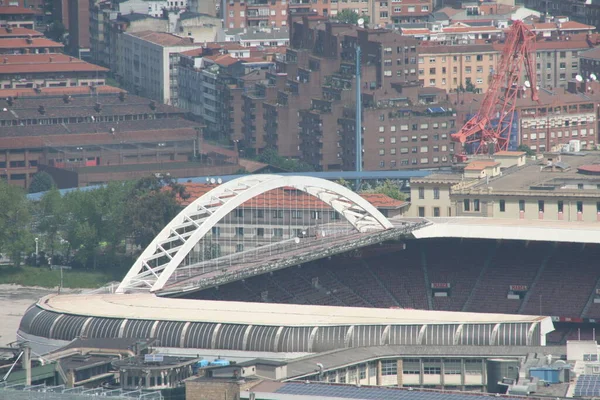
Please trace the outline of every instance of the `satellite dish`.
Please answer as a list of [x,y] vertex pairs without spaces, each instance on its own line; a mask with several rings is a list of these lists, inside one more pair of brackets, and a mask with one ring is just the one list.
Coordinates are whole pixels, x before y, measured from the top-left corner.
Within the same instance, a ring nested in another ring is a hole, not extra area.
[[206,177],[206,181],[207,183],[210,182],[210,178],[208,177]]
[[210,181],[211,184],[215,184],[216,180],[213,178],[211,178]]
[[221,184],[222,183],[222,179],[220,178],[218,178],[217,181],[218,184]]
[[300,238],[299,237],[295,237],[294,240],[294,241],[296,244],[300,243]]
[[590,78],[592,81],[596,81],[597,80],[597,76],[596,75],[592,73],[591,75],[590,73]]
[[575,78],[577,82],[582,82],[583,80],[582,76],[578,74]]
[[365,20],[363,18],[359,18],[357,22],[358,25],[362,27],[364,24]]
[[524,85],[526,88],[530,88],[531,86],[530,80],[529,82],[527,79],[524,83]]

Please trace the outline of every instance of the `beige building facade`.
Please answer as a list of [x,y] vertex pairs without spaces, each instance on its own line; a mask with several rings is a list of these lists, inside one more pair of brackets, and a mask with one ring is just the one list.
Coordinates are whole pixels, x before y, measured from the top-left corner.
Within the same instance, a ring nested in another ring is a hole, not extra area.
[[424,87],[436,87],[450,91],[455,91],[460,88],[465,89],[470,88],[469,81],[472,85],[475,92],[484,93],[488,90],[488,86],[501,53],[491,45],[485,44],[483,45],[467,45],[447,46],[437,45],[421,46],[418,67],[419,79]]

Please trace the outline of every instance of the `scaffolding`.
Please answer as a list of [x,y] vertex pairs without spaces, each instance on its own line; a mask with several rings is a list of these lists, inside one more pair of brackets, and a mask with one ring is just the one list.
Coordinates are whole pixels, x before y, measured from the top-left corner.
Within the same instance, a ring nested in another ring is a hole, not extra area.
[[25,385],[21,384],[13,385],[8,385],[0,383],[0,400],[88,400],[93,397],[108,397],[112,400],[130,400],[134,399],[143,400],[162,400],[164,399],[160,391],[127,390],[119,389],[95,388],[87,388],[83,387],[67,388],[63,385],[53,386],[47,386],[46,384],[34,385]]

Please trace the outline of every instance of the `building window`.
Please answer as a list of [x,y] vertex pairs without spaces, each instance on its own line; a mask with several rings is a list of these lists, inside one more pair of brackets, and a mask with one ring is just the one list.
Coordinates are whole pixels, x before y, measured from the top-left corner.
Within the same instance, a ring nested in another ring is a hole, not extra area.
[[272,217],[275,219],[279,218],[283,218],[283,210],[273,210],[272,213]]
[[236,230],[236,236],[243,236],[244,234],[244,228],[242,227],[237,227]]
[[433,210],[433,216],[436,217],[440,217],[440,208],[438,207],[434,207]]
[[582,213],[583,211],[583,202],[581,201],[577,201],[577,211],[578,213]]
[[291,218],[295,219],[299,219],[302,218],[302,211],[296,210],[292,210],[291,213]]
[[557,205],[558,207],[558,211],[559,213],[563,213],[564,209],[564,205],[563,201],[558,201]]
[[435,200],[441,199],[440,198],[440,191],[439,187],[434,187],[433,190],[433,196]]
[[425,197],[425,189],[424,187],[420,187],[418,188],[419,194],[419,199],[424,199]]
[[257,228],[256,232],[256,236],[261,238],[264,237],[264,228]]
[[419,207],[418,209],[418,213],[419,217],[425,217],[425,208],[423,207]]
[[275,237],[282,238],[283,236],[283,228],[274,228],[273,231],[273,236]]
[[321,212],[319,211],[311,211],[311,219],[313,219],[318,220],[322,218]]
[[383,376],[396,375],[397,373],[397,361],[395,360],[382,360],[381,362],[382,374]]
[[213,236],[218,237],[220,236],[220,227],[213,227],[211,230]]
[[244,216],[244,209],[239,209],[239,208],[234,210],[235,216],[235,217],[239,218],[243,218]]
[[499,208],[500,212],[505,212],[506,208],[505,207],[505,200],[499,200]]
[[479,199],[474,199],[473,202],[473,207],[475,212],[479,212],[480,210],[480,203]]
[[525,210],[525,200],[519,200],[519,210],[520,212],[524,212]]
[[264,210],[256,210],[255,213],[255,217],[258,218],[264,218]]
[[540,212],[544,212],[544,202],[543,200],[539,200],[538,203],[538,208]]
[[470,210],[470,201],[468,199],[464,199],[463,202],[463,207],[465,212],[469,212]]

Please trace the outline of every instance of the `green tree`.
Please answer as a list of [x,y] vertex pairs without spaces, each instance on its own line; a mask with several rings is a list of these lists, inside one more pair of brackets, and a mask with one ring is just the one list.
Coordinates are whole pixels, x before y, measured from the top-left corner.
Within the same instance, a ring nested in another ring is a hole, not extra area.
[[46,36],[51,39],[57,42],[62,42],[67,31],[62,22],[58,21],[53,21],[48,27],[46,31]]
[[361,16],[356,12],[350,9],[343,9],[342,11],[337,14],[334,18],[339,22],[342,23],[353,24],[357,24],[358,20],[362,18],[366,24],[370,21],[368,16]]
[[30,185],[29,186],[29,193],[34,193],[45,192],[49,190],[56,185],[51,175],[44,171],[41,171],[36,173],[33,177]]
[[168,177],[153,177],[143,178],[135,183],[129,195],[128,201],[126,205],[124,220],[130,232],[130,236],[135,244],[143,247],[147,246],[160,231],[178,214],[180,210],[179,199],[186,199],[190,196],[185,191],[185,187]]
[[407,197],[404,193],[401,192],[397,184],[390,180],[387,180],[382,183],[371,189],[362,191],[362,193],[376,193],[383,194],[391,198],[398,200],[405,201]]
[[64,228],[64,224],[66,220],[66,214],[61,194],[55,186],[43,195],[39,203],[37,216],[39,233],[43,235],[43,241],[49,250],[50,255],[54,256],[55,250],[61,245],[61,233]]
[[350,182],[342,178],[335,181],[335,183],[336,183],[347,188],[351,190],[353,190],[353,184]]
[[258,156],[258,161],[280,168],[286,171],[293,172],[309,172],[314,171],[314,168],[310,165],[304,162],[297,160],[282,157],[275,150],[271,148],[267,148]]
[[517,147],[518,152],[519,151],[521,151],[525,152],[528,157],[535,156],[536,154],[529,146],[522,144]]
[[9,254],[14,266],[19,267],[21,263],[23,253],[30,251],[34,245],[34,239],[30,231],[30,227],[31,215],[28,202],[22,189],[9,184],[2,180],[0,182],[0,204],[3,208],[0,212],[0,251]]
[[465,87],[464,91],[465,90],[467,92],[475,92],[475,86],[472,82],[471,78],[466,78]]

